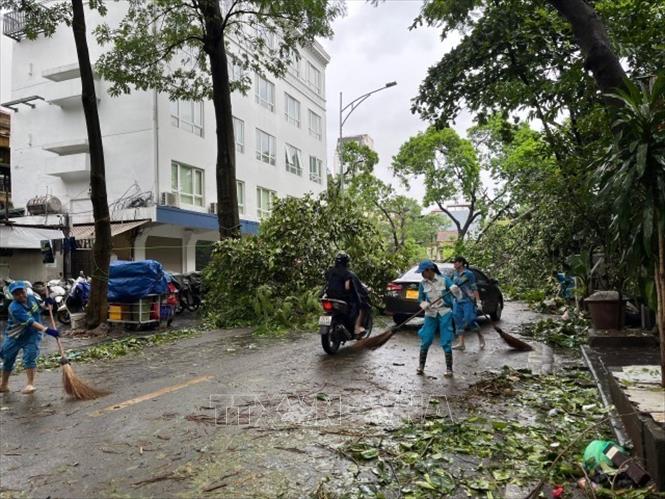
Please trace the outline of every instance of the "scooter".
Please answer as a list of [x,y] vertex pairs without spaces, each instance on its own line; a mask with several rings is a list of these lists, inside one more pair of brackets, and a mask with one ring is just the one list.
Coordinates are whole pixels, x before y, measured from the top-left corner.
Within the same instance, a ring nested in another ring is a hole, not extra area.
[[54,307],[56,311],[63,305],[67,295],[68,295],[68,291],[66,287],[61,284],[66,284],[61,281],[56,279],[47,282],[46,287],[48,295],[55,303]]
[[324,295],[321,299],[321,303],[324,313],[319,319],[319,329],[323,350],[330,355],[334,355],[338,350],[341,345],[350,340],[359,340],[370,336],[373,328],[373,320],[371,306],[365,312],[364,324],[365,333],[360,336],[354,333],[354,328],[356,317],[350,315],[351,305],[345,301],[336,299],[332,299]]
[[67,325],[71,325],[71,313],[79,313],[84,311],[89,299],[91,285],[85,277],[78,277],[63,302],[57,310],[57,320],[63,324]]

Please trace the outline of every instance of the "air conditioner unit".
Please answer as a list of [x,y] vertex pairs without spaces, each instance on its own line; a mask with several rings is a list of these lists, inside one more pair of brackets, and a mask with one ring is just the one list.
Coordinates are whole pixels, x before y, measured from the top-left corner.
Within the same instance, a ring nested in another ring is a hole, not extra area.
[[211,202],[208,209],[208,213],[217,215],[217,203],[215,202]]
[[178,196],[176,193],[168,192],[162,192],[161,195],[161,200],[160,204],[166,206],[178,207],[179,203],[178,202]]

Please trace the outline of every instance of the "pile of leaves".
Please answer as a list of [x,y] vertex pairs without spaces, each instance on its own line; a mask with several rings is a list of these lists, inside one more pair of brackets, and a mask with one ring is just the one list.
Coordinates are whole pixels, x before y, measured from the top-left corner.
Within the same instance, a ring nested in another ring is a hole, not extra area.
[[[70,360],[78,363],[85,362],[91,362],[97,360],[109,360],[124,356],[130,353],[139,351],[145,348],[174,342],[181,339],[193,336],[201,331],[194,329],[183,329],[143,336],[132,336],[124,338],[116,339],[80,350],[66,350],[66,355]],[[53,353],[46,357],[40,356],[37,363],[38,368],[52,369],[60,366],[60,353]]]
[[[356,485],[361,497],[387,497],[393,493],[407,497],[440,497],[465,492],[469,496],[500,497],[508,484],[527,488],[542,478],[551,483],[565,483],[583,476],[579,463],[585,446],[593,439],[608,437],[607,414],[600,401],[589,374],[573,370],[558,375],[540,376],[506,368],[470,390],[470,397],[491,395],[491,406],[458,420],[439,416],[427,418],[424,422],[406,423],[389,437],[358,441],[348,445],[342,451],[354,459],[362,471],[370,471],[373,478]],[[513,416],[499,416],[500,412],[512,412]]]
[[569,319],[555,319],[549,318],[533,323],[522,325],[520,329],[520,334],[527,337],[542,341],[551,346],[566,349],[575,349],[582,345],[587,343],[588,337],[588,332],[590,325],[588,320],[578,313],[571,313]]
[[325,284],[325,272],[333,264],[335,254],[342,249],[351,255],[351,268],[373,291],[372,302],[379,306],[387,283],[409,264],[408,259],[403,253],[393,251],[386,243],[376,225],[365,213],[363,207],[350,197],[338,194],[332,189],[319,196],[276,200],[270,217],[262,221],[258,236],[235,240],[224,240],[215,245],[210,263],[203,272],[206,294],[206,314],[211,327],[255,326],[260,333],[280,332],[286,329],[307,329],[320,310],[315,302]]

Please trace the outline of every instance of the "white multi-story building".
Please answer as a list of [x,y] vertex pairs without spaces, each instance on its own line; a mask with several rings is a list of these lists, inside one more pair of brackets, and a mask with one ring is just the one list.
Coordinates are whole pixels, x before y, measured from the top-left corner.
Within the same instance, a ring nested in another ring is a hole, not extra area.
[[[215,163],[216,159],[215,121],[212,102],[169,101],[168,96],[139,90],[116,98],[107,95],[108,83],[98,78],[96,85],[105,156],[108,197],[113,219],[114,253],[120,259],[155,258],[171,271],[190,271],[202,265],[205,244],[217,239]],[[25,39],[18,18],[4,23],[4,34],[18,40],[13,45],[11,92],[12,122],[12,197],[15,207],[26,206],[36,196],[51,195],[59,199],[72,227],[71,234],[80,241],[72,271],[91,265],[90,252],[84,253],[94,235],[92,209],[89,197],[90,160],[81,100],[81,84],[72,30],[62,25],[52,38]],[[283,80],[252,75],[253,85],[247,96],[235,92],[232,99],[235,132],[239,209],[243,233],[255,233],[262,217],[270,213],[274,197],[298,196],[326,189],[325,70],[330,58],[318,43],[302,49],[300,62],[293,65]],[[121,4],[110,4],[104,23],[118,22],[123,11]],[[88,35],[92,62],[105,50]],[[88,11],[88,32],[103,19]],[[45,217],[31,216],[23,221],[42,224]],[[49,224],[59,217],[49,214]],[[237,77],[238,67],[230,70]]]

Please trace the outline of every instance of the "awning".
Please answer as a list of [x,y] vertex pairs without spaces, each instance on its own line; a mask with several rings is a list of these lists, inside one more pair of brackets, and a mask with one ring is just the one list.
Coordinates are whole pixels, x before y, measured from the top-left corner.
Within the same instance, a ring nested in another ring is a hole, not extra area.
[[[72,227],[70,231],[70,236],[73,236],[76,240],[85,239],[95,239],[95,231],[94,224],[86,224],[84,225],[77,225]],[[111,223],[111,235],[112,237],[131,230],[146,224],[150,222],[150,220],[141,220],[137,221]]]
[[0,225],[0,248],[19,249],[41,249],[40,240],[59,240],[64,238],[63,234],[60,230],[26,227],[25,226],[19,227],[8,225]]

